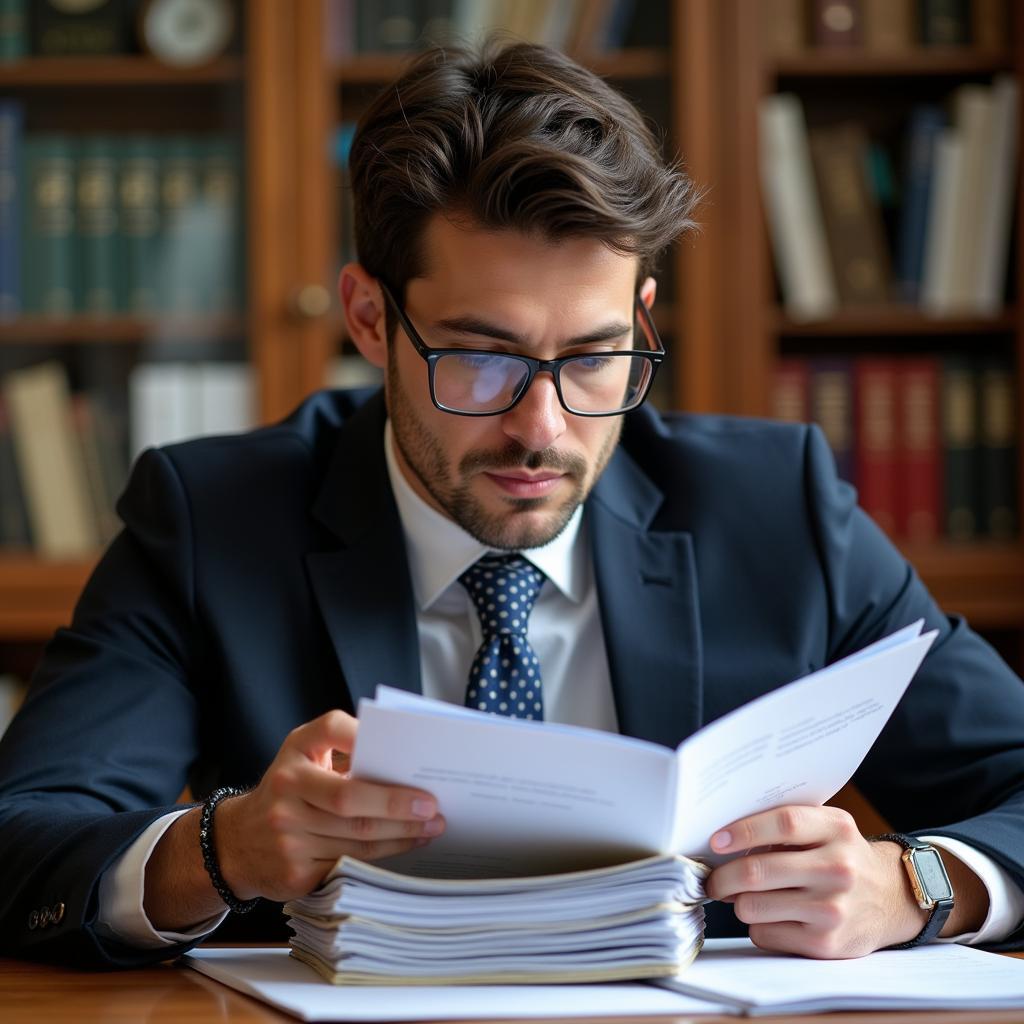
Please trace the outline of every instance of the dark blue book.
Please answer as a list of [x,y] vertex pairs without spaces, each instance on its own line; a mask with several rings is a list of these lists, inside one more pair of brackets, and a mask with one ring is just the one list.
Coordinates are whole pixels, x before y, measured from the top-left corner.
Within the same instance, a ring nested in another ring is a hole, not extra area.
[[11,100],[0,100],[0,320],[16,317],[21,311],[21,280],[20,225],[22,198],[20,194],[22,183],[20,171],[23,110],[19,102]]
[[934,175],[936,142],[946,123],[945,113],[939,106],[926,105],[915,108],[912,114],[908,133],[904,173],[903,202],[898,225],[896,271],[898,293],[902,300],[915,305],[918,300],[922,281],[928,212]]

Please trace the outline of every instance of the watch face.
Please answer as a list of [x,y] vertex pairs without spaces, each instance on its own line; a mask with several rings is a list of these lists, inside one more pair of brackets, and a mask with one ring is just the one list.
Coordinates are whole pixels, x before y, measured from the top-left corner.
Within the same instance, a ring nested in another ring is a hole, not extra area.
[[933,849],[921,850],[915,849],[912,854],[912,859],[921,885],[926,896],[932,901],[949,900],[953,895],[952,889],[945,871],[939,852]]

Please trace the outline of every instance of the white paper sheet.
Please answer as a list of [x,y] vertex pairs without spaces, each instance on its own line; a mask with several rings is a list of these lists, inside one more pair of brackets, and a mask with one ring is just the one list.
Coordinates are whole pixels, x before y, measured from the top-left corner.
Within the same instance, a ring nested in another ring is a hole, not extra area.
[[285,947],[258,949],[195,949],[182,959],[188,966],[224,984],[266,1002],[301,1019],[332,1022],[358,1022],[532,1018],[675,1015],[736,1013],[718,1004],[644,984],[625,983],[594,985],[433,987],[350,987],[330,985],[310,968],[290,957]]

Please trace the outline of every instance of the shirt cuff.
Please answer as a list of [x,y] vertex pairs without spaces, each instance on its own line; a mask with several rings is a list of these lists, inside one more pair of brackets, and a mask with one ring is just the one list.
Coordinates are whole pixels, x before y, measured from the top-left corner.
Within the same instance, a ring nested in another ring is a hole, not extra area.
[[945,836],[923,836],[922,839],[954,855],[976,874],[985,886],[989,897],[989,909],[985,921],[977,932],[942,938],[935,940],[941,942],[955,942],[968,945],[976,945],[1004,940],[1024,921],[1024,893],[1005,871],[989,857],[963,842]]
[[97,932],[104,937],[111,938],[137,949],[155,949],[185,943],[193,943],[213,931],[227,916],[228,910],[197,925],[194,930],[187,932],[161,932],[154,929],[145,912],[143,907],[145,869],[152,852],[163,835],[173,822],[192,808],[185,808],[157,818],[101,876],[99,886]]

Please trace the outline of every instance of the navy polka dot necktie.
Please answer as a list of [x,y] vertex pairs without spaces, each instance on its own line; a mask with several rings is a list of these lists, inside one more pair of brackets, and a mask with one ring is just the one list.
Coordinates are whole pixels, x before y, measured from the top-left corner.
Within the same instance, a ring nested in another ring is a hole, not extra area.
[[480,559],[458,578],[474,602],[481,622],[483,641],[471,665],[465,703],[467,707],[499,715],[536,720],[543,720],[543,703],[539,662],[527,639],[528,619],[546,576],[520,555],[488,555]]

